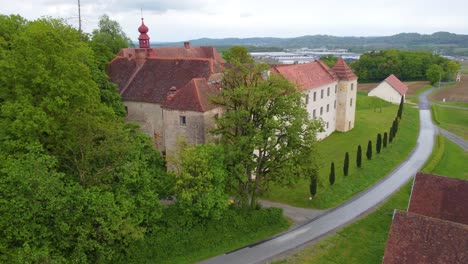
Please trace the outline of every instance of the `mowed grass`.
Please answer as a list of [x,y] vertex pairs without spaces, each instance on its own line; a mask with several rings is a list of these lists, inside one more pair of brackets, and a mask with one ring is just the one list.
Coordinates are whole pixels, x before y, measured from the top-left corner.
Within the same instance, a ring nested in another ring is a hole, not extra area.
[[[402,210],[406,210],[410,196],[411,183],[408,183],[396,193],[389,198],[385,203],[374,212],[339,231],[335,234],[315,244],[306,247],[300,251],[276,263],[304,263],[323,264],[327,263],[344,264],[378,264],[382,263],[382,259],[391,224],[394,209]],[[468,155],[465,151],[445,138],[445,145],[443,158],[438,164],[430,173],[468,180],[468,175],[466,165],[465,165]]]
[[463,109],[443,107],[437,105],[433,105],[435,112],[436,110],[437,119],[438,125],[443,128],[459,136],[465,138],[463,139],[468,140],[468,109]]
[[[391,104],[374,97],[368,97],[360,92],[358,95],[355,128],[345,133],[336,132],[324,140],[318,143],[318,152],[320,163],[319,184],[316,196],[309,201],[309,179],[301,179],[294,186],[288,187],[273,185],[262,198],[284,203],[299,207],[303,207],[323,209],[336,206],[365,190],[387,174],[408,156],[415,145],[419,129],[419,118],[418,111],[408,105],[405,106],[398,133],[394,141],[382,150],[380,154],[376,153],[375,148],[377,133],[383,134],[389,131],[398,109],[398,105]],[[356,168],[356,153],[359,143],[362,149],[362,168]],[[349,174],[345,177],[343,173],[343,167],[345,152],[349,152]],[[333,160],[335,164],[335,184],[330,186],[329,181],[330,165]],[[365,153],[369,139],[373,145],[373,151],[372,160],[367,160]]]

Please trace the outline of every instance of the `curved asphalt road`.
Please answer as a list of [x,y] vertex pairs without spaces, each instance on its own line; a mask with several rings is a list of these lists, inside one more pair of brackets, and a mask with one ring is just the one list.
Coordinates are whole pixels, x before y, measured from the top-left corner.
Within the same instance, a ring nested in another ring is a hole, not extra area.
[[374,207],[396,191],[411,179],[422,167],[431,154],[434,143],[434,137],[437,132],[431,120],[430,105],[427,99],[427,95],[436,88],[427,91],[420,96],[420,129],[417,144],[415,148],[406,161],[402,163],[388,175],[371,188],[349,201],[337,207],[301,226],[293,230],[286,232],[264,242],[256,244],[206,260],[203,264],[258,263],[265,262],[278,255],[321,237],[338,228],[351,222],[361,215]]

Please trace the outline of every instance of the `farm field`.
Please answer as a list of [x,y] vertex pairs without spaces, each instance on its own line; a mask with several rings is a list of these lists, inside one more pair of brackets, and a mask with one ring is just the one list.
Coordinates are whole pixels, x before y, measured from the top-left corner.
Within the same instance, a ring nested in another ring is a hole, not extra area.
[[461,78],[461,82],[455,83],[452,85],[450,85],[446,88],[440,90],[431,95],[430,99],[436,101],[444,102],[459,103],[465,104],[468,108],[468,74],[462,74]]

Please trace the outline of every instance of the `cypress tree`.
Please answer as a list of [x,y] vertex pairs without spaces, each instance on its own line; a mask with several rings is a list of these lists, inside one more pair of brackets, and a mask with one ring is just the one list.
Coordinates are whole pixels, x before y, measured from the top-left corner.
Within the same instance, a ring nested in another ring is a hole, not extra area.
[[370,139],[368,143],[366,155],[368,160],[371,160],[372,158],[372,143]]
[[387,143],[388,137],[387,132],[385,132],[383,138],[383,147],[386,148],[387,147]]
[[344,162],[343,173],[344,171],[344,176],[347,176],[348,175],[349,163],[349,156],[348,152],[346,152]]
[[389,132],[389,143],[392,143],[393,139],[393,125]]
[[335,174],[334,161],[333,163],[332,161],[330,170],[329,179],[330,185],[333,185],[335,181]]
[[376,147],[376,152],[379,154],[381,150],[382,141],[382,137],[380,133],[377,134]]
[[397,118],[395,118],[394,123],[395,123],[394,127],[395,125],[394,132],[394,136],[397,134],[398,128],[399,119]]
[[398,111],[397,115],[399,119],[401,119],[403,110],[404,101],[404,97],[402,96],[401,95],[401,100]]
[[317,177],[313,177],[311,180],[310,187],[310,191],[311,197],[314,197],[316,195],[317,189]]
[[356,164],[358,168],[361,168],[362,158],[362,150],[360,145],[358,145],[357,152],[356,160]]

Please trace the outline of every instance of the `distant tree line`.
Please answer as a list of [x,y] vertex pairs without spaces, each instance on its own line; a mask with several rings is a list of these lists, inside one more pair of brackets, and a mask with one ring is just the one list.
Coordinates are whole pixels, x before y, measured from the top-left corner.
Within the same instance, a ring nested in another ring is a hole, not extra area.
[[443,81],[448,81],[453,79],[460,66],[457,62],[445,58],[438,55],[435,55],[430,52],[418,51],[419,52],[396,50],[386,50],[382,51],[377,51],[367,52],[361,55],[360,59],[351,64],[351,66],[361,82],[379,82],[393,74],[403,81],[424,80],[428,80],[432,83],[438,82],[439,78]]

